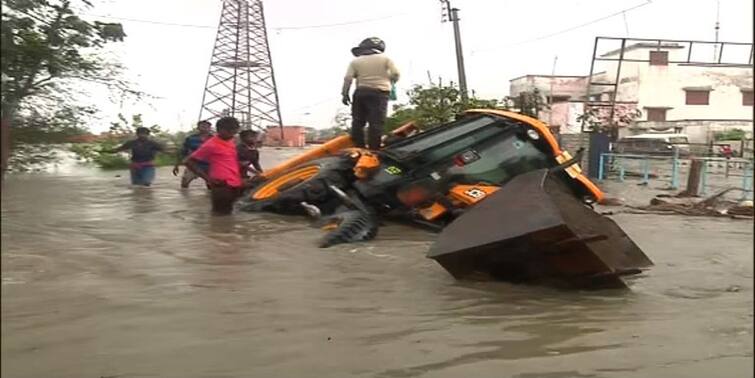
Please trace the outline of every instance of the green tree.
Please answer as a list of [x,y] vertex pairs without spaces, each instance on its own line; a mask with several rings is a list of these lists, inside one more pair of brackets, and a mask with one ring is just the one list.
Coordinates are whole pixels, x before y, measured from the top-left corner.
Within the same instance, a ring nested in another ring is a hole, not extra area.
[[40,112],[35,109],[30,109],[24,117],[18,117],[14,125],[14,136],[11,142],[14,148],[21,144],[34,144],[39,145],[68,143],[71,138],[88,134],[88,130],[82,126],[84,122],[82,119],[95,111],[93,109],[85,107],[64,107],[55,111],[51,114]]
[[418,118],[416,112],[415,108],[412,108],[405,105],[394,105],[393,110],[391,116],[387,117],[384,127],[384,129],[386,132],[394,130],[399,127],[411,121],[414,121]]
[[746,138],[746,131],[739,129],[732,129],[714,133],[714,141],[731,140],[741,140]]
[[602,133],[611,132],[614,137],[618,137],[618,129],[627,127],[643,114],[634,105],[628,105],[616,104],[613,110],[613,118],[611,118],[611,109],[604,107],[586,107],[584,113],[577,118],[577,122],[584,122],[588,129],[595,132]]
[[115,74],[119,67],[104,60],[101,54],[103,47],[110,42],[122,41],[125,36],[121,24],[84,21],[77,14],[93,5],[87,0],[3,0],[1,33],[0,68],[2,76],[2,174],[6,170],[8,157],[10,153],[10,128],[20,112],[31,107],[37,107],[39,102],[46,102],[56,108],[62,108],[68,99],[66,92],[74,82],[88,81],[101,83],[127,90],[125,83]]
[[314,128],[307,128],[305,134],[305,141],[306,143],[310,143],[318,139],[318,130]]
[[394,105],[392,115],[386,119],[385,130],[390,131],[410,121],[415,121],[419,127],[428,128],[451,121],[468,109],[481,108],[500,108],[499,100],[477,98],[473,93],[466,103],[462,102],[460,90],[452,83],[448,85],[438,85],[434,84],[428,87],[417,85],[413,86],[407,93],[409,100],[409,104]]
[[410,89],[407,93],[409,97],[409,105],[413,107],[416,122],[422,127],[428,127],[444,123],[451,120],[463,110],[460,92],[453,84],[445,86],[433,85],[428,88],[416,85]]
[[468,98],[468,102],[465,107],[467,109],[497,109],[502,108],[502,102],[498,100],[494,99],[481,99],[474,97]]

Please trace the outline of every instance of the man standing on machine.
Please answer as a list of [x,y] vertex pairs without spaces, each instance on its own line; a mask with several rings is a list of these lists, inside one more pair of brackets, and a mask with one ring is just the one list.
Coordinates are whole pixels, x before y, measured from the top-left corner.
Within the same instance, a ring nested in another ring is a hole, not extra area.
[[[356,47],[352,48],[352,53],[355,57],[348,66],[342,89],[342,101],[344,105],[352,105],[352,123],[351,136],[355,146],[361,148],[365,147],[365,138],[364,131],[365,125],[369,123],[368,130],[367,146],[372,150],[379,150],[385,121],[387,114],[387,105],[392,86],[399,78],[399,72],[392,60],[385,55],[385,43],[379,38],[374,37],[365,39]],[[348,96],[353,79],[356,79],[356,89],[353,95],[353,100]]]

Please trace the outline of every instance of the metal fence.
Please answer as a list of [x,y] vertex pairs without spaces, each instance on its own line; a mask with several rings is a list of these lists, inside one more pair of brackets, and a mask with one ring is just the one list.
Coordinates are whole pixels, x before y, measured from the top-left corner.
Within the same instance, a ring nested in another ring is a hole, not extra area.
[[692,159],[702,161],[703,165],[700,173],[699,194],[703,195],[729,188],[737,188],[742,189],[742,199],[753,199],[753,160],[741,158],[701,157],[680,157],[676,150],[672,156],[661,156],[653,155],[605,153],[600,156],[598,172],[598,180],[602,181],[610,178],[614,178],[622,182],[629,177],[635,177],[640,179],[642,184],[648,185],[653,180],[668,183],[669,189],[679,189],[687,183]]

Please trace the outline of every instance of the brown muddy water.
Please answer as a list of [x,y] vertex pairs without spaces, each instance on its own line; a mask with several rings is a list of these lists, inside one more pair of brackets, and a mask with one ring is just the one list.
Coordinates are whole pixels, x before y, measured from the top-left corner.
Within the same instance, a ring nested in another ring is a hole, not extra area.
[[[614,217],[656,263],[656,267],[632,281],[630,291],[573,292],[522,285],[457,282],[425,254],[435,235],[402,225],[385,225],[374,242],[320,249],[314,246],[321,233],[301,218],[239,213],[227,218],[210,218],[207,192],[197,183],[188,191],[178,190],[178,181],[167,169],[159,169],[156,185],[148,190],[128,187],[127,173],[74,169],[51,174],[9,176],[2,194],[2,377],[380,377],[753,377],[753,222],[664,216],[621,215]],[[271,161],[282,153],[267,149],[262,158]]]

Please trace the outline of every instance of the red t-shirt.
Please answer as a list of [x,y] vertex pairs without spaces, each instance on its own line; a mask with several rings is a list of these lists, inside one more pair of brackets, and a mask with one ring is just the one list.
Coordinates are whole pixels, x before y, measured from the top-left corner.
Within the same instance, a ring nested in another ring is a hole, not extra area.
[[209,170],[208,174],[210,178],[223,181],[230,187],[238,188],[242,186],[242,183],[236,146],[233,140],[224,140],[216,136],[214,136],[205,142],[194,152],[189,157],[209,164]]

